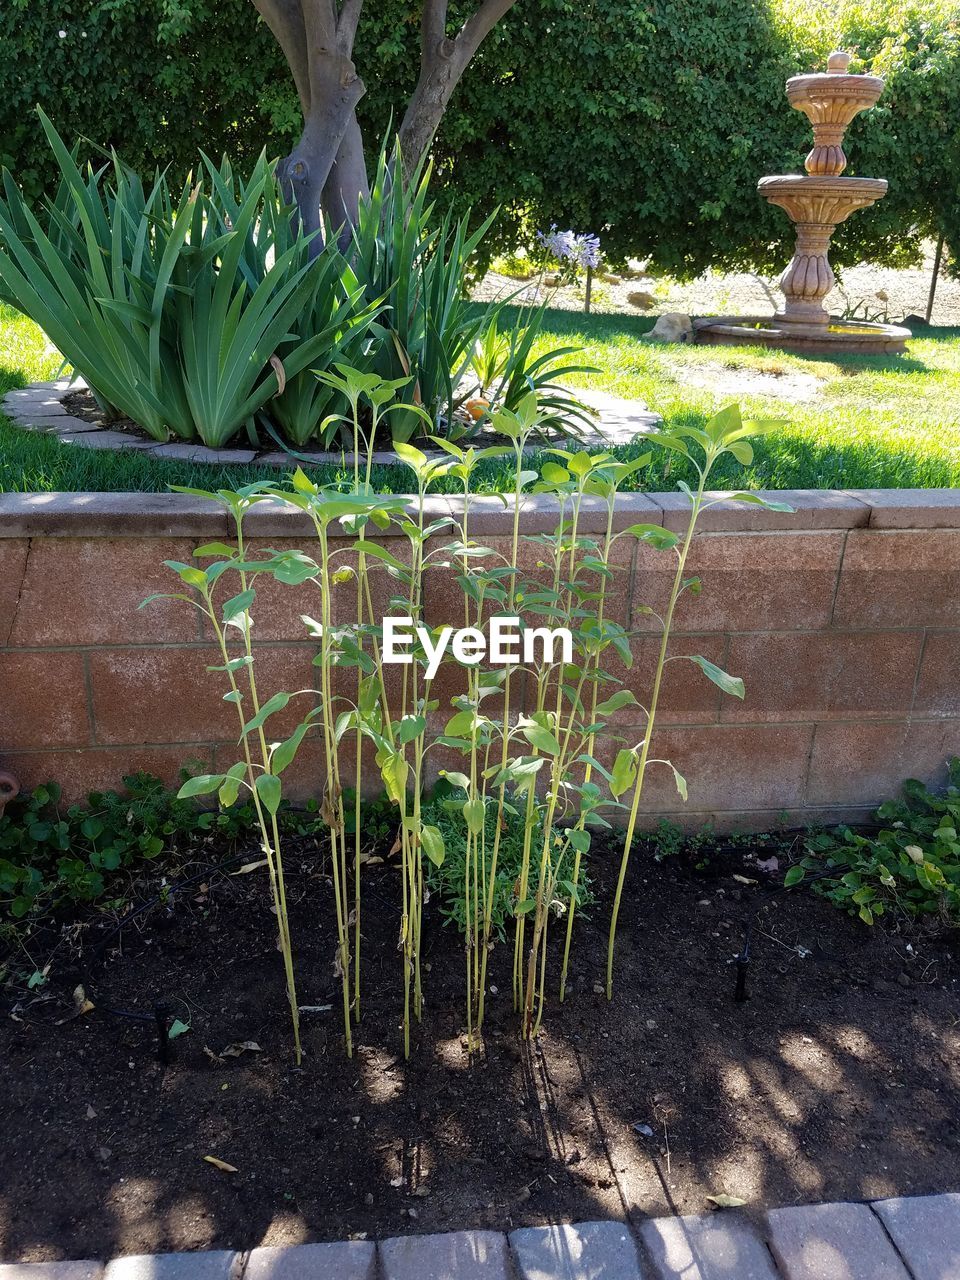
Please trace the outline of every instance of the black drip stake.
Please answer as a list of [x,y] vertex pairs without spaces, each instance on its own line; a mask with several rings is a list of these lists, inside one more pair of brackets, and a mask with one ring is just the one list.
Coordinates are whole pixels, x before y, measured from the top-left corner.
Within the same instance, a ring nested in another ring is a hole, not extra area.
[[162,1066],[168,1066],[171,1061],[169,1031],[172,1013],[168,1005],[163,1002],[157,1002],[154,1006],[154,1019],[158,1036],[157,1048],[158,1058]]

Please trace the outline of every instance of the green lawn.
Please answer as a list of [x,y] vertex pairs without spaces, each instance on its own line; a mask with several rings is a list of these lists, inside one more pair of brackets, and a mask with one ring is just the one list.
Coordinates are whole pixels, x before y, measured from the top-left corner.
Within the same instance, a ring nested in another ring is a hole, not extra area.
[[[702,422],[721,405],[736,398],[747,415],[783,419],[784,427],[758,441],[754,464],[746,472],[732,464],[715,472],[717,487],[736,484],[754,488],[931,487],[960,485],[960,330],[927,330],[911,343],[903,358],[806,358],[748,348],[714,348],[654,345],[638,340],[653,322],[648,318],[551,311],[541,345],[583,344],[585,361],[600,371],[573,381],[644,402],[670,422]],[[0,415],[0,491],[103,490],[163,491],[172,484],[218,487],[278,476],[274,469],[162,463],[137,454],[77,449],[38,434],[19,431]],[[34,325],[7,307],[0,306],[0,395],[12,387],[56,375],[60,361]],[[804,404],[774,396],[731,392],[729,381],[756,372],[781,378],[799,374],[817,379],[818,395]],[[678,479],[689,479],[683,468],[658,461],[644,475],[643,488],[674,488]],[[378,468],[374,480],[384,490],[410,487],[405,468]],[[478,487],[489,492],[503,486],[507,478],[504,468],[488,462],[480,473]],[[337,468],[322,468],[314,474],[326,483],[337,479]],[[626,458],[640,450],[636,446],[616,452]],[[690,377],[703,379],[708,385],[691,385]]]

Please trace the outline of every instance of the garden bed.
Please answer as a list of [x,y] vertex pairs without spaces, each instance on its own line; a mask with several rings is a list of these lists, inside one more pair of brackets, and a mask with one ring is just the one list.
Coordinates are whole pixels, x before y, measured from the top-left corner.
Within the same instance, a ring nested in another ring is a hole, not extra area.
[[[463,1035],[462,942],[430,902],[425,920],[426,1012],[408,1063],[402,1059],[396,901],[399,877],[389,861],[366,869],[363,1012],[355,1058],[345,1060],[338,1018],[331,894],[314,843],[290,844],[287,881],[302,1002],[322,1010],[303,1014],[305,1065],[296,1071],[265,873],[206,876],[110,938],[115,921],[102,915],[62,935],[45,987],[5,994],[2,1051],[8,1068],[0,1115],[8,1158],[0,1171],[0,1254],[29,1260],[295,1241],[707,1210],[710,1194],[740,1196],[750,1209],[800,1202],[930,1192],[953,1184],[960,1133],[955,949],[942,942],[868,930],[804,888],[772,896],[747,841],[653,862],[651,848],[636,851],[622,917],[614,1003],[598,994],[615,856],[599,844],[591,861],[601,907],[578,927],[568,999],[558,1006],[554,972],[544,1034],[528,1052],[518,1042],[510,997],[510,945],[493,952],[484,1056],[468,1063]],[[108,1015],[107,1006],[150,1014],[158,998],[191,1030],[171,1042],[173,1062],[160,1065],[152,1025]],[[734,1003],[735,955],[758,906],[747,1003]],[[78,983],[96,1008],[73,1018]],[[224,1058],[224,1047],[246,1040],[261,1047]],[[51,952],[35,934],[30,945],[34,961]],[[209,1154],[237,1168],[227,1173],[204,1161]],[[207,848],[204,863],[228,852]]]

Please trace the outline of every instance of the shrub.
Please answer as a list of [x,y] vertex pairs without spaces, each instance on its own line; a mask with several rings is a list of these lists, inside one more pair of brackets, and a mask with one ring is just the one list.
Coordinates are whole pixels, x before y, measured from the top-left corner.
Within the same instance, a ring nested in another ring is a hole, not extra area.
[[[779,0],[748,5],[732,0],[692,8],[687,0],[578,6],[563,0],[543,0],[535,5],[517,5],[489,35],[449,104],[434,149],[443,206],[485,215],[497,204],[506,211],[485,246],[488,251],[532,242],[535,228],[558,224],[598,229],[609,257],[647,256],[672,273],[696,272],[709,265],[779,270],[789,258],[793,232],[785,216],[756,198],[756,180],[764,173],[798,171],[809,145],[809,126],[787,105],[782,86],[789,75],[822,67],[832,46],[856,51],[862,67],[889,77],[884,99],[851,127],[851,172],[889,178],[891,192],[878,205],[843,224],[834,238],[833,261],[899,262],[916,253],[921,237],[943,230],[954,247],[960,242],[960,216],[954,176],[960,166],[960,26],[955,0],[844,0],[840,3]],[[249,167],[265,144],[273,155],[291,148],[301,127],[297,97],[279,49],[248,0],[117,1],[68,5],[65,18],[51,18],[49,7],[16,0],[0,8],[0,155],[34,195],[52,186],[44,138],[31,110],[38,101],[81,135],[115,145],[143,173],[167,166],[178,185],[202,149]],[[419,37],[408,4],[389,0],[365,14],[357,43],[358,66],[379,68],[358,108],[366,136],[383,137],[416,80]]]
[[875,834],[863,834],[846,825],[807,839],[807,855],[786,873],[785,885],[799,884],[809,873],[814,889],[840,908],[871,925],[885,915],[953,927],[960,923],[960,757],[949,760],[949,784],[943,796],[933,793],[915,778],[904,783],[902,799],[884,803],[875,814],[882,828]]
[[179,849],[187,838],[216,829],[235,834],[250,822],[245,813],[201,813],[151,775],[140,773],[123,778],[125,791],[90,792],[85,805],[62,806],[60,788],[54,781],[38,787],[9,805],[0,820],[0,912],[16,921],[27,922],[62,905],[90,903],[114,896],[123,898],[123,873],[136,874],[146,866]]

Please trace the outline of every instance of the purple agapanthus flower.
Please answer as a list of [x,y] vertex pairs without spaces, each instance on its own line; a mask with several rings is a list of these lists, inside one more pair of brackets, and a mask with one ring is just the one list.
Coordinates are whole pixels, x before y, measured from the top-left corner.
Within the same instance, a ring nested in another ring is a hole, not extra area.
[[600,241],[598,236],[587,233],[578,234],[571,230],[558,231],[556,224],[552,224],[548,233],[537,231],[537,238],[540,244],[561,262],[568,262],[576,267],[587,268],[596,268],[600,263]]

